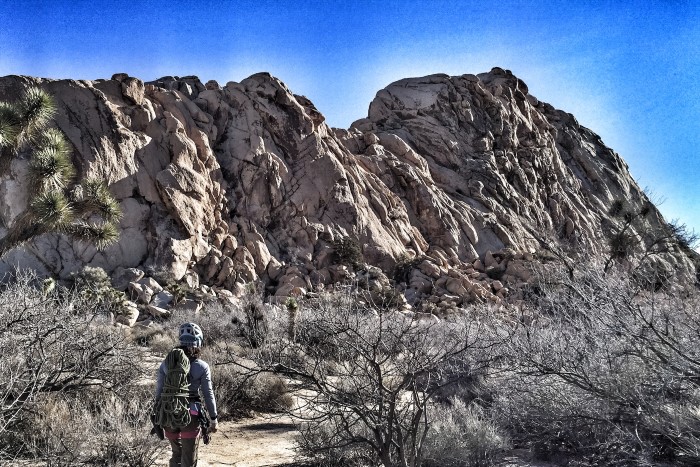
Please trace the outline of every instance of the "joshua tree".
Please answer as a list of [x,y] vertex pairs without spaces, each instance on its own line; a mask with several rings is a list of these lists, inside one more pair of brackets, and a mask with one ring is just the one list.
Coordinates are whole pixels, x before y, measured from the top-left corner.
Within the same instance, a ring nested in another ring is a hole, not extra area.
[[30,154],[29,171],[29,186],[32,191],[27,209],[9,226],[6,235],[0,241],[0,256],[15,247],[44,233],[53,232],[63,233],[75,238],[87,241],[102,249],[118,240],[118,230],[115,224],[121,218],[121,212],[118,204],[101,181],[92,179],[75,180],[75,168],[71,160],[69,146],[61,132],[48,126],[55,113],[55,104],[48,92],[36,87],[30,87],[25,90],[19,100],[13,103],[0,102],[0,149],[2,166],[7,167],[12,159],[24,154]]

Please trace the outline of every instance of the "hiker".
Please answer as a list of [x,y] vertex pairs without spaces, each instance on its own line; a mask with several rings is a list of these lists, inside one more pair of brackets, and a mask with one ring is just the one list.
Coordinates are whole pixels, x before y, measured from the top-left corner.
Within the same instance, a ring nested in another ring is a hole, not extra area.
[[[217,431],[217,412],[209,365],[199,358],[203,341],[203,334],[199,326],[193,323],[183,323],[179,329],[179,346],[172,350],[159,367],[155,394],[156,400],[155,416],[158,424],[162,427],[165,436],[170,442],[172,449],[172,455],[169,467],[195,467],[197,463],[197,455],[199,438]],[[203,408],[200,393],[205,403]],[[205,436],[205,443],[209,440]]]

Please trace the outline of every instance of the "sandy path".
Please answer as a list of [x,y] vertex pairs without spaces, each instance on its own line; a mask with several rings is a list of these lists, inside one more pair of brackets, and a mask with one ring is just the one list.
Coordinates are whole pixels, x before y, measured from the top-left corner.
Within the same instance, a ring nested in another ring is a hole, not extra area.
[[[217,433],[212,436],[212,440],[209,445],[200,444],[198,467],[221,466],[252,467],[274,466],[279,467],[293,463],[295,455],[293,449],[296,432],[290,418],[285,416],[268,415],[251,418],[235,422],[222,422]],[[158,460],[156,464],[160,466],[167,465],[170,454],[168,449]]]

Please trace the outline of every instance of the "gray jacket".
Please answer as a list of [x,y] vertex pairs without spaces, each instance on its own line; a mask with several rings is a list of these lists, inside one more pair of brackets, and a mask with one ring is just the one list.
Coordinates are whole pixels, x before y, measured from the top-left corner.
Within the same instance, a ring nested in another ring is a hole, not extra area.
[[[197,359],[190,362],[190,371],[188,375],[190,398],[195,398],[200,401],[200,392],[205,404],[209,415],[211,419],[217,419],[217,414],[216,403],[211,380],[211,372],[208,364],[202,360]],[[157,382],[155,394],[156,400],[158,400],[162,392],[167,371],[166,361],[163,361],[159,368],[157,376]]]

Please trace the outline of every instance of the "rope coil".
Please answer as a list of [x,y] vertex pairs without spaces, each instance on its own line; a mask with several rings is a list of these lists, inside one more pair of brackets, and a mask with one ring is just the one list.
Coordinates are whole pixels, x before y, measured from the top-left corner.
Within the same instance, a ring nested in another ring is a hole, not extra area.
[[162,393],[156,405],[156,424],[162,427],[184,427],[190,424],[191,420],[191,416],[189,410],[189,387],[188,376],[190,369],[190,362],[182,349],[177,348],[170,351],[166,358],[166,366],[167,370]]

